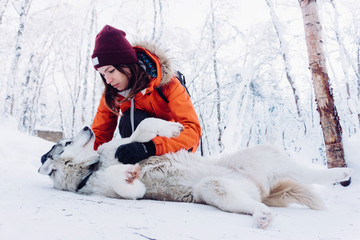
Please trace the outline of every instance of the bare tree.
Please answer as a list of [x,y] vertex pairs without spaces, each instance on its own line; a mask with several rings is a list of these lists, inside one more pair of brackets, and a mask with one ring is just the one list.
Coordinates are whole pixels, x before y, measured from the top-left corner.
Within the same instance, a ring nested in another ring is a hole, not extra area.
[[62,132],[64,133],[65,131],[64,123],[64,119],[63,108],[62,103],[60,99],[60,95],[59,88],[56,83],[54,74],[56,67],[56,63],[57,63],[56,58],[56,56],[52,66],[52,81],[55,88],[56,93],[57,97],[57,104],[59,109],[60,127]]
[[15,100],[14,91],[14,85],[15,83],[14,78],[16,78],[17,74],[19,60],[22,53],[22,41],[25,24],[25,20],[31,3],[31,0],[23,0],[20,7],[18,8],[15,4],[14,6],[16,10],[20,17],[19,21],[19,25],[16,40],[15,47],[15,51],[8,76],[7,83],[7,87],[4,108],[4,113],[7,115],[13,115],[14,105]]
[[33,103],[30,102],[30,96],[34,96],[34,93],[32,88],[31,79],[32,72],[33,70],[34,54],[31,54],[29,60],[28,65],[25,76],[25,80],[23,84],[22,93],[21,91],[21,96],[24,96],[22,104],[22,112],[20,116],[19,125],[19,129],[25,132],[25,131],[29,133],[30,133],[29,128],[31,125],[33,109]]
[[71,123],[69,128],[70,130],[70,135],[73,136],[74,134],[75,129],[77,108],[80,98],[81,89],[80,74],[80,70],[79,69],[81,65],[81,60],[80,55],[81,55],[78,51],[77,55],[76,60],[75,66],[76,65],[75,69],[76,73],[74,77],[71,75],[69,75],[67,70],[66,69],[66,62],[64,58],[64,56],[60,55],[60,60],[62,65],[65,84],[68,88],[67,90],[69,94],[69,99],[71,104],[70,107],[71,116],[68,118],[71,119]]
[[301,106],[300,108],[299,99],[299,93],[297,89],[297,87],[293,78],[291,75],[290,70],[290,63],[288,57],[288,53],[286,49],[285,42],[285,41],[280,31],[279,21],[274,8],[273,4],[271,0],[265,0],[270,10],[270,13],[275,31],[279,41],[280,50],[283,61],[284,62],[285,70],[286,77],[291,87],[293,93],[295,105],[297,110],[297,114],[300,119],[302,119]]
[[[351,96],[351,87],[354,83],[358,85],[357,90],[357,101],[359,101],[360,99],[360,75],[358,66],[356,66],[356,62],[355,62],[351,59],[351,55],[345,46],[343,39],[343,38],[340,32],[340,28],[338,22],[339,15],[338,11],[337,6],[334,0],[330,0],[330,2],[333,8],[334,12],[334,30],[337,43],[339,47],[339,53],[342,64],[342,68],[346,83],[345,82],[346,89],[347,99],[349,114],[351,115],[355,114],[360,117],[360,111],[359,113],[357,109],[353,109],[351,104],[349,102],[350,99],[354,97]],[[351,75],[348,69],[349,65],[350,66],[354,73],[357,81],[356,82],[351,82]],[[354,127],[354,132],[356,132],[356,127]]]
[[9,0],[1,0],[0,3],[0,25],[2,22],[3,16],[7,7]]
[[[84,73],[83,75],[84,79],[83,89],[82,98],[82,104],[81,121],[83,125],[86,122],[87,116],[87,102],[86,102],[88,90],[88,75],[90,62],[91,50],[91,42],[93,34],[92,34],[94,29],[94,25],[96,14],[95,1],[92,1],[90,7],[90,12],[91,16],[90,17],[90,24],[87,31],[87,43],[85,60]],[[87,20],[87,17],[84,19]]]
[[216,87],[216,99],[217,119],[218,139],[218,143],[220,148],[220,152],[222,151],[224,147],[222,142],[223,132],[222,122],[221,107],[220,83],[218,70],[217,61],[217,51],[216,30],[216,22],[215,13],[214,2],[215,1],[211,0],[211,26],[210,24],[211,32],[211,37],[212,57],[213,71],[215,79]]
[[41,90],[47,71],[49,63],[44,63],[50,51],[52,45],[53,40],[53,36],[49,36],[48,38],[44,39],[41,43],[42,48],[38,48],[38,51],[34,53],[31,53],[28,62],[27,71],[26,69],[25,79],[22,84],[21,95],[21,99],[18,100],[21,101],[20,110],[21,113],[19,117],[19,129],[32,135],[34,134],[35,129],[35,125],[37,121],[36,117],[38,112],[39,100]]
[[[163,9],[162,0],[153,0],[154,15],[153,22],[153,28],[152,39],[155,43],[159,41],[162,35],[164,22],[163,17]],[[158,29],[158,25],[160,25],[159,27]],[[160,17],[160,21],[159,19]]]
[[[93,71],[93,84],[92,99],[92,103],[91,116],[93,121],[94,116],[95,116],[98,105],[97,105],[100,98],[99,97],[97,93],[99,92],[99,86],[98,86],[100,82],[102,82],[101,80],[97,79],[98,74],[97,71]],[[95,11],[94,20],[94,32],[98,32],[97,27],[97,16]]]
[[319,21],[318,10],[316,0],[298,0],[301,8],[304,24],[306,41],[309,60],[309,66],[311,71],[313,84],[318,108],[317,109],[320,115],[320,123],[322,128],[324,140],[326,148],[327,163],[329,168],[338,167],[346,167],[346,166],[342,141],[342,131],[331,88],[329,78],[327,72],[324,54],[320,19]]
[[[360,75],[360,37],[358,37],[357,41],[356,45],[357,44],[356,58],[357,60],[357,75]],[[358,100],[360,100],[360,78],[358,78],[357,86],[358,90]],[[359,111],[358,115],[359,127],[360,125],[360,113]]]
[[[356,42],[357,46],[356,57],[357,55],[357,65],[355,69],[356,69],[357,75],[358,76],[360,76],[360,36],[359,36]],[[360,100],[360,77],[356,80],[358,80],[357,85],[358,91],[357,95],[359,100]],[[359,114],[359,124],[360,122],[360,112]]]

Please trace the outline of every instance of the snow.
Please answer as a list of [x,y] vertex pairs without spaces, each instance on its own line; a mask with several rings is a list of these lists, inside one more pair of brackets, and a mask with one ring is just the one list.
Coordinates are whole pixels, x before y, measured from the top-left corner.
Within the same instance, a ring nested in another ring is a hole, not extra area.
[[92,195],[83,195],[54,189],[49,178],[36,172],[40,165],[40,157],[50,149],[53,143],[23,134],[16,130],[17,123],[13,120],[0,118],[0,157],[1,161],[0,174],[0,212],[0,239],[180,239],[307,239],[357,239],[360,235],[360,173],[359,151],[360,137],[355,137],[345,142],[349,166],[355,169],[351,186],[345,188],[339,185],[331,185],[327,186],[313,185],[321,193],[327,206],[327,210],[317,211],[295,205],[288,208],[272,208],[274,215],[274,220],[271,226],[265,230],[260,230],[253,227],[251,217],[247,215],[241,215],[223,212],[210,206],[195,204],[167,202],[144,200],[121,200]]

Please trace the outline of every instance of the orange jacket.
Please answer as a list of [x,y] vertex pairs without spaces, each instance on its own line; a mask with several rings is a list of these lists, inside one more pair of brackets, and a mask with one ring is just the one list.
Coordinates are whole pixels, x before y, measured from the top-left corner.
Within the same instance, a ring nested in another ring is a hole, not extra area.
[[[134,99],[135,105],[135,109],[139,109],[147,112],[151,115],[165,120],[179,122],[185,127],[184,131],[176,138],[169,138],[157,136],[153,141],[156,147],[156,155],[160,155],[171,152],[175,152],[181,149],[192,150],[190,151],[195,152],[198,146],[201,134],[200,124],[196,113],[190,98],[185,89],[173,74],[169,61],[165,56],[163,52],[152,45],[138,45],[134,47],[141,62],[140,55],[149,59],[151,63],[155,63],[156,69],[156,74],[152,79],[147,88],[137,94]],[[118,116],[109,110],[105,103],[105,97],[102,95],[98,109],[93,122],[92,128],[96,136],[94,150],[100,145],[111,140],[117,125]],[[131,101],[127,101],[119,106],[122,113],[131,107]],[[165,102],[158,93],[155,88],[159,86],[162,86],[162,92],[169,102]],[[118,101],[122,101],[123,97],[119,95]]]

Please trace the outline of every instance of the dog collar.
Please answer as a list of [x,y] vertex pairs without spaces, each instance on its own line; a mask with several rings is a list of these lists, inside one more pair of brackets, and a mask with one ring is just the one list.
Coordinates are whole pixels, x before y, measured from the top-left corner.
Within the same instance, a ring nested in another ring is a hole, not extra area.
[[92,174],[98,170],[99,170],[100,162],[99,158],[96,162],[89,166],[89,169],[90,173],[81,181],[77,187],[76,192],[77,192],[83,188],[84,187],[91,176]]

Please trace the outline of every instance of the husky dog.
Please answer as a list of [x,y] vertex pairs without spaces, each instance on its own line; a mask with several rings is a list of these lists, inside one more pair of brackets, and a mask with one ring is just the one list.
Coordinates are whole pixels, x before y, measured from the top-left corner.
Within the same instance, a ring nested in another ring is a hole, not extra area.
[[284,153],[269,145],[262,145],[214,158],[207,158],[182,150],[175,153],[151,157],[135,165],[123,165],[114,157],[116,149],[119,145],[134,142],[147,142],[156,136],[175,137],[184,129],[181,124],[154,118],[147,118],[141,122],[136,130],[130,138],[116,139],[99,147],[98,151],[93,151],[94,135],[91,129],[86,127],[74,138],[61,140],[56,144],[41,159],[42,165],[39,169],[39,173],[49,175],[56,189],[64,190],[86,194],[93,193],[115,198],[134,199],[142,198],[167,201],[191,202],[211,205],[228,212],[248,214],[253,216],[255,226],[259,228],[266,228],[272,220],[272,215],[269,206],[284,207],[291,203],[295,203],[305,205],[312,209],[323,209],[323,203],[320,197],[306,184],[315,183],[325,184],[338,182],[346,180],[350,177],[352,170],[348,168],[318,169],[309,169],[293,161]]

